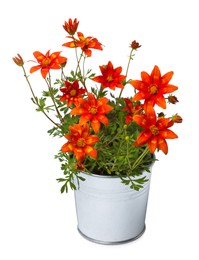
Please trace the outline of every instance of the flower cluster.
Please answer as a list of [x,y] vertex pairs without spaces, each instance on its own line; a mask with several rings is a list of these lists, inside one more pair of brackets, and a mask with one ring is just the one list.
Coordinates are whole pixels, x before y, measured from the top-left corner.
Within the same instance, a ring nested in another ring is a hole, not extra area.
[[[53,124],[53,128],[48,131],[50,135],[55,136],[65,137],[67,141],[60,149],[59,153],[55,157],[59,159],[65,177],[57,179],[63,183],[61,192],[68,190],[68,185],[75,190],[74,178],[82,179],[80,171],[84,171],[97,174],[103,174],[118,175],[124,184],[129,184],[132,189],[139,190],[147,180],[141,176],[143,170],[149,170],[149,166],[155,159],[153,154],[160,149],[163,153],[168,154],[167,139],[174,139],[178,137],[170,128],[176,123],[182,123],[182,118],[177,113],[167,118],[163,112],[157,113],[157,109],[167,109],[167,104],[176,104],[178,101],[177,97],[171,94],[179,88],[170,83],[174,73],[171,71],[163,75],[156,64],[150,73],[143,71],[139,80],[128,78],[129,66],[134,57],[135,52],[142,46],[134,40],[130,43],[130,53],[126,72],[122,73],[122,66],[115,67],[110,60],[104,65],[99,66],[99,74],[95,74],[91,69],[85,71],[85,64],[93,54],[93,50],[103,50],[102,45],[96,38],[90,36],[85,37],[83,33],[78,31],[79,21],[70,19],[62,25],[68,36],[68,41],[62,44],[62,47],[73,48],[76,60],[76,67],[66,74],[68,58],[61,56],[61,51],[50,53],[50,49],[44,54],[38,51],[33,52],[37,64],[31,67],[29,72],[33,73],[39,70],[47,86],[40,99],[35,95],[27,73],[25,69],[25,63],[20,54],[13,58],[14,62],[23,69],[24,74],[32,94],[32,101],[37,107],[37,111],[41,111]],[[51,76],[51,70],[60,70],[60,78],[53,82]],[[129,97],[123,97],[123,90],[127,84],[133,88]],[[119,89],[119,94],[116,98],[115,89]],[[55,119],[51,116],[51,112],[55,113]]]

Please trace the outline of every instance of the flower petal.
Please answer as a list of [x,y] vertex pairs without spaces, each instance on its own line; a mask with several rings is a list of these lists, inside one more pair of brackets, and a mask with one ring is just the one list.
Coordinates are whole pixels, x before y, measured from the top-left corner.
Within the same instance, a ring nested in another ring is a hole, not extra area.
[[73,145],[69,142],[68,142],[62,146],[61,149],[62,152],[72,152],[73,150]]
[[141,71],[141,77],[143,82],[147,83],[149,86],[151,84],[151,80],[150,76],[147,72],[143,71],[142,73]]
[[74,148],[74,153],[76,157],[77,161],[81,162],[84,161],[85,157],[85,153],[84,148],[78,148],[80,147],[76,148],[78,147]]
[[153,99],[152,97],[152,101],[154,98],[154,103],[155,103],[160,107],[164,109],[166,109],[166,102],[164,96],[160,94],[157,94]]
[[99,141],[99,137],[94,135],[92,135],[88,136],[85,140],[87,145],[92,145]]
[[161,137],[158,141],[158,149],[162,150],[163,153],[166,154],[168,153],[168,147],[167,143],[165,139],[161,139]]
[[171,71],[163,75],[161,79],[161,83],[164,85],[167,85],[171,79],[174,73],[175,72]]
[[100,123],[97,119],[93,119],[92,121],[91,119],[91,125],[95,133],[98,133],[100,129]]
[[161,78],[161,73],[159,67],[156,65],[155,65],[152,71],[151,75],[152,81],[152,83],[158,86],[160,84]]
[[164,94],[171,93],[177,90],[179,88],[177,86],[171,85],[170,84],[166,85],[166,86],[161,88],[161,93]]
[[173,131],[169,129],[165,129],[165,130],[160,131],[160,136],[165,139],[174,139],[179,137],[173,132]]
[[134,115],[133,118],[134,121],[139,125],[144,128],[147,128],[148,127],[146,115]]
[[88,112],[87,111],[87,110],[81,107],[76,107],[72,109],[70,113],[72,115],[81,115]]
[[152,135],[151,131],[147,130],[142,131],[138,136],[137,139],[134,143],[135,146],[141,146],[147,143],[151,137]]
[[152,136],[152,137],[148,142],[148,146],[151,153],[154,153],[158,145],[158,137],[156,136]]
[[40,69],[41,67],[41,65],[37,65],[30,68],[30,73],[32,73]]
[[85,153],[95,159],[97,158],[97,151],[91,146],[87,145],[84,149]]
[[96,118],[98,120],[106,126],[107,126],[109,122],[107,117],[103,115],[97,115]]

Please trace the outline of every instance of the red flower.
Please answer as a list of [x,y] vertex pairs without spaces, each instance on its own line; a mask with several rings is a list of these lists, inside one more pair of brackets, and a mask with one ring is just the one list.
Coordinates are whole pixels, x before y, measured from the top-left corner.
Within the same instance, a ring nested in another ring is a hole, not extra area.
[[114,69],[112,64],[110,60],[107,65],[101,66],[100,67],[100,68],[102,75],[92,78],[92,80],[96,82],[101,83],[103,88],[109,87],[110,89],[115,90],[115,87],[121,88],[125,87],[122,85],[122,81],[127,77],[123,75],[121,75],[122,69],[122,67],[118,67]]
[[171,139],[178,138],[178,137],[174,132],[169,129],[174,123],[171,119],[161,117],[157,119],[155,113],[155,111],[152,115],[152,113],[147,115],[146,114],[142,115],[135,115],[133,118],[134,121],[144,129],[138,136],[138,137],[134,144],[136,146],[141,146],[147,143],[150,151],[152,153],[154,153],[156,149],[161,150],[166,154],[168,153],[168,147],[167,143],[165,139]]
[[152,71],[150,76],[147,72],[141,72],[141,76],[142,80],[132,80],[131,79],[130,84],[139,91],[133,98],[133,102],[134,101],[145,99],[144,106],[144,108],[146,111],[148,106],[153,106],[156,104],[162,108],[166,109],[166,102],[164,97],[164,93],[165,94],[173,92],[179,88],[173,85],[169,84],[168,84],[171,79],[173,75],[173,72],[171,71],[162,76],[158,66],[154,66],[154,68]]
[[67,34],[74,35],[77,30],[77,29],[79,22],[78,23],[76,17],[73,22],[72,19],[69,19],[69,21],[64,23],[63,28],[69,33]]
[[79,38],[79,40],[77,39],[75,39],[71,36],[66,37],[69,38],[74,39],[72,40],[74,41],[65,43],[61,46],[63,46],[71,48],[75,48],[80,47],[85,54],[86,55],[89,57],[92,55],[92,51],[90,50],[91,48],[94,49],[102,50],[102,45],[96,38],[90,37],[91,36],[85,38],[83,34],[81,32],[77,32],[77,34]]
[[133,102],[131,102],[131,100],[127,98],[124,98],[124,102],[125,101],[127,107],[122,110],[124,111],[128,111],[128,115],[127,113],[125,123],[128,124],[133,121],[133,117],[134,115],[142,113],[143,109],[143,105],[141,104],[133,104]]
[[77,80],[76,80],[72,83],[71,83],[67,81],[64,82],[65,86],[65,88],[61,88],[60,91],[64,93],[63,94],[60,98],[60,101],[67,101],[67,106],[70,107],[74,102],[75,106],[79,106],[79,100],[86,91],[85,89],[81,88],[79,88],[79,84]]
[[83,100],[85,99],[80,100],[80,106],[72,109],[71,114],[72,115],[80,115],[80,124],[83,124],[89,121],[91,122],[91,125],[95,133],[98,133],[100,129],[100,122],[104,124],[106,127],[108,124],[108,118],[104,115],[113,109],[114,108],[106,103],[109,101],[106,97],[99,98],[98,101],[93,94],[89,93],[88,94],[88,100]]
[[93,147],[94,144],[99,141],[99,137],[98,137],[94,135],[90,135],[90,131],[89,126],[88,124],[80,125],[82,124],[75,124],[73,127],[69,125],[70,133],[71,134],[65,134],[65,138],[69,141],[61,147],[62,152],[74,152],[75,158],[76,156],[77,161],[82,162],[85,158],[86,154],[94,158],[95,160],[97,157],[97,152]]
[[41,69],[41,73],[43,78],[45,79],[47,75],[48,74],[50,69],[60,69],[61,65],[61,64],[66,63],[67,59],[67,58],[60,56],[60,53],[62,52],[55,52],[51,54],[50,53],[50,49],[45,55],[38,51],[35,51],[33,54],[39,64],[39,65],[34,66],[30,69],[30,73],[32,73],[40,69]]

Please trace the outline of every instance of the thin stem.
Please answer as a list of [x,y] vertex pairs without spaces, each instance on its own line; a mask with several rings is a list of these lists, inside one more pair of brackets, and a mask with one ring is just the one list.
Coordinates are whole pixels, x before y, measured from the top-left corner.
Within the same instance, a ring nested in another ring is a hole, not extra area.
[[142,153],[137,159],[134,163],[132,167],[132,170],[134,170],[140,163],[149,151],[148,148],[148,147],[147,145],[145,149]]
[[49,93],[53,103],[58,117],[61,123],[63,122],[63,119],[57,107],[54,96],[53,91],[51,84],[51,77],[49,72],[49,79],[47,80],[45,80],[47,84],[49,89]]
[[76,72],[75,70],[75,75],[76,77],[79,69],[79,72],[82,77],[82,79],[79,79],[83,85],[87,92],[88,93],[87,87],[86,87],[85,83],[84,72],[84,68],[85,58],[84,56],[83,69],[83,75],[82,75],[80,66],[80,62],[83,56],[83,50],[81,53],[79,59],[78,56],[76,42],[76,40],[74,36],[72,36],[74,42],[75,48],[75,52],[77,63]]
[[[120,153],[120,149],[122,145],[125,141],[126,140],[122,140],[122,142],[120,142],[119,147],[117,153],[118,156]],[[115,155],[113,166],[111,168],[111,172],[113,172],[115,164],[117,161],[117,159]]]
[[104,144],[100,147],[99,146],[98,151],[102,150],[103,148],[107,146],[115,140],[118,136],[119,134],[120,136],[121,132],[117,132],[117,133],[109,142]]
[[[38,99],[35,95],[29,80],[24,67],[23,65],[22,67],[24,74],[24,76],[27,82],[33,97],[33,99],[36,104],[40,109],[41,107],[38,102]],[[60,128],[61,128],[60,125],[55,122],[47,115],[45,111],[41,109],[42,113],[55,125]]]
[[130,169],[132,169],[131,166],[131,164],[129,160],[129,143],[127,139],[127,152],[126,156],[128,164]]
[[[127,79],[127,77],[130,65],[130,63],[132,59],[133,48],[132,50],[131,48],[131,50],[128,62],[125,76],[126,76]],[[119,95],[119,100],[121,96],[124,88],[122,88]]]
[[67,77],[64,73],[63,67],[61,67],[61,78],[63,81],[67,80]]

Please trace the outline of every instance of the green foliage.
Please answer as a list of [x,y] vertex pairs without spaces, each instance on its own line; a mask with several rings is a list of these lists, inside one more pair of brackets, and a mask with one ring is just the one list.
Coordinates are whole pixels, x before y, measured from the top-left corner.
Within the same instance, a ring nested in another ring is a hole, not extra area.
[[[61,170],[63,171],[64,177],[65,178],[59,178],[56,180],[60,183],[62,183],[61,189],[61,193],[68,192],[68,188],[70,187],[70,189],[75,190],[77,189],[75,182],[76,184],[77,183],[79,187],[79,180],[84,181],[85,179],[77,174],[78,172],[78,171],[75,167],[75,162],[74,157],[68,154],[64,153],[60,151],[56,156],[55,154],[55,159],[57,159],[60,161],[61,165]],[[75,181],[76,179],[76,182]]]
[[[109,105],[115,108],[106,115],[109,121],[108,127],[101,124],[99,134],[98,134],[100,141],[94,145],[98,155],[97,160],[95,160],[91,157],[87,156],[84,162],[85,172],[98,174],[99,175],[111,175],[120,177],[121,181],[124,185],[128,185],[133,189],[138,190],[143,187],[143,184],[148,181],[142,174],[143,171],[149,171],[150,166],[154,159],[146,146],[137,147],[133,145],[141,129],[135,122],[133,122],[127,125],[125,122],[125,118],[128,112],[123,110],[126,106],[124,99],[115,97],[114,92],[111,91]],[[60,123],[55,124],[48,132],[50,136],[62,138],[67,133],[69,133],[69,127],[79,122],[79,116],[73,116],[70,114],[71,108],[68,108],[66,102],[61,102],[59,89],[63,87],[65,79],[55,79],[54,87],[50,87],[46,90],[42,92],[42,97],[38,98],[36,97],[32,98],[33,103],[37,105],[37,111],[45,113],[53,112],[57,115],[55,117],[60,119]],[[67,192],[69,188],[73,190],[77,189],[76,184],[78,184],[80,180],[84,180],[78,173],[79,171],[76,166],[77,162],[76,158],[73,153],[65,153],[61,151],[54,157],[60,161],[64,177],[58,178],[57,181],[62,184],[60,193]],[[66,77],[68,81],[73,82],[77,79],[84,85],[86,80],[90,80],[94,75],[89,69],[84,77],[83,77],[80,72],[71,71],[70,76]],[[91,87],[91,92],[98,98],[107,96],[107,89]],[[124,85],[129,83],[124,81]],[[93,131],[90,133],[96,135]],[[56,111],[60,112],[56,114]],[[66,138],[64,141],[67,142]]]
[[[66,101],[60,101],[60,95],[62,95],[60,88],[65,88],[65,81],[72,84],[78,80],[79,87],[86,90],[86,94],[81,97],[87,99],[87,92],[91,92],[97,99],[110,96],[108,104],[114,109],[104,115],[108,118],[108,125],[100,124],[100,130],[98,134],[99,140],[94,146],[98,155],[96,160],[87,155],[84,161],[80,166],[73,152],[66,152],[59,151],[55,158],[59,160],[63,174],[63,177],[58,178],[57,181],[62,184],[61,189],[61,193],[68,192],[69,188],[73,190],[77,189],[80,181],[84,180],[78,173],[83,171],[100,175],[108,175],[120,177],[121,181],[124,185],[129,185],[132,189],[139,190],[147,180],[142,174],[143,171],[149,171],[151,163],[155,160],[146,146],[134,146],[133,144],[142,129],[133,121],[127,125],[125,119],[128,111],[124,110],[126,104],[124,100],[121,96],[123,90],[117,98],[114,91],[108,91],[101,86],[98,89],[92,79],[95,75],[91,69],[85,70],[85,62],[87,57],[82,53],[77,60],[76,68],[72,70],[65,76],[63,68],[61,68],[61,77],[53,82],[50,73],[45,80],[47,87],[41,94],[41,97],[37,97],[34,93],[27,75],[23,66],[24,73],[32,94],[32,101],[37,106],[36,110],[44,114],[52,122],[52,128],[48,130],[48,134],[53,137],[57,137],[61,138],[70,133],[69,127],[79,123],[80,115],[75,116],[70,114],[71,111],[75,106],[74,102],[69,108]],[[130,62],[134,56],[131,50],[126,73],[127,74]],[[129,80],[125,79],[120,83],[124,86],[129,84]],[[88,118],[88,123],[91,129],[90,135],[96,135],[92,129],[90,122]],[[63,143],[69,141],[64,138]]]

